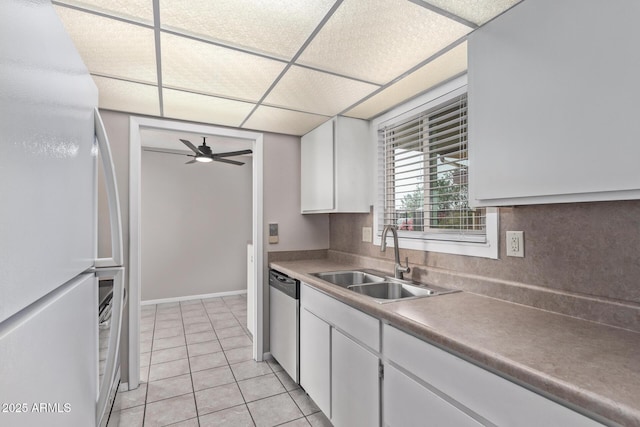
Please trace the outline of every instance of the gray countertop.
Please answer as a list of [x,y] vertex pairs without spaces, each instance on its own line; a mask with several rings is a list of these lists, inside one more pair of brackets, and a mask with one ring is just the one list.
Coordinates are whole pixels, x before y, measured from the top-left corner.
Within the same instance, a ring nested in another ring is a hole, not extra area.
[[640,426],[640,334],[630,331],[466,292],[461,292],[434,297],[380,304],[367,297],[308,275],[316,272],[355,269],[362,267],[321,259],[308,260],[270,262],[272,267],[365,312],[520,383],[563,403],[576,406],[585,412],[625,426]]

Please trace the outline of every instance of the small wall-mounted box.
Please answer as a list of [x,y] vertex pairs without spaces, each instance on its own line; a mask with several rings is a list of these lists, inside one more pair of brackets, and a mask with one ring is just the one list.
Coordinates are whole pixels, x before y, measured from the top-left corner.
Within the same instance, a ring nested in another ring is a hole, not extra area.
[[276,223],[270,223],[269,226],[269,243],[271,244],[275,244],[279,242],[278,229],[278,224]]

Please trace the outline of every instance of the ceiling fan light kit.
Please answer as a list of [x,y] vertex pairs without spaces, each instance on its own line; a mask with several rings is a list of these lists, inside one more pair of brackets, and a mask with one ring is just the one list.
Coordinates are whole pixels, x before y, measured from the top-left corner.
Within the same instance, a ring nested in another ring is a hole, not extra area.
[[209,157],[201,156],[196,156],[195,159],[198,162],[206,163],[214,161],[213,160],[213,159]]

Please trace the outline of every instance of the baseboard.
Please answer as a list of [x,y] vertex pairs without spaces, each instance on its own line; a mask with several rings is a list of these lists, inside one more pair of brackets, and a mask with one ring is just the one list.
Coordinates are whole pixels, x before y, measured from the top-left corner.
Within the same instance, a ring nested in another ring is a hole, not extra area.
[[158,299],[142,301],[141,300],[140,305],[150,305],[168,303],[200,299],[214,298],[219,297],[246,294],[248,290],[244,290],[230,291],[214,293],[209,294],[193,295],[188,296]]

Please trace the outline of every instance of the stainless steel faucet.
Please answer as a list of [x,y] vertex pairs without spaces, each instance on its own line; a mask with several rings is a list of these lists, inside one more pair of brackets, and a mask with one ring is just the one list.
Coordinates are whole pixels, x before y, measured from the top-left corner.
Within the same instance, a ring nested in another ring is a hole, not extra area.
[[394,244],[395,266],[395,271],[394,276],[399,279],[403,279],[403,273],[409,273],[410,269],[408,265],[408,256],[405,260],[406,266],[404,268],[400,262],[399,248],[398,241],[398,236],[396,227],[390,225],[386,225],[383,230],[382,236],[381,249],[380,247],[381,252],[385,252],[386,248],[386,239],[388,231],[391,230],[393,236]]

